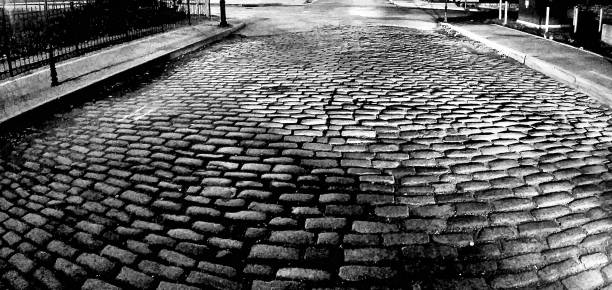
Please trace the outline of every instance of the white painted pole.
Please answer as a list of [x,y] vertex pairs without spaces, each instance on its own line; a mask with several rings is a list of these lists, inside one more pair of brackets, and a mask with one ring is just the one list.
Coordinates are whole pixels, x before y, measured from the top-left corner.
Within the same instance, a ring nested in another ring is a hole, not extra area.
[[603,8],[600,9],[599,22],[599,30],[597,31],[602,32],[602,28],[603,12]]
[[546,11],[545,28],[545,33],[548,33],[549,25],[549,19],[550,11],[550,7],[546,7]]
[[499,0],[499,11],[498,15],[499,13],[498,19],[501,20],[502,18],[502,0]]
[[505,1],[505,8],[504,21],[504,25],[507,25],[508,21],[508,11],[509,5],[508,1]]
[[579,14],[579,10],[577,6],[575,6],[574,9],[574,15],[573,19],[574,33],[578,32],[577,31],[578,19]]

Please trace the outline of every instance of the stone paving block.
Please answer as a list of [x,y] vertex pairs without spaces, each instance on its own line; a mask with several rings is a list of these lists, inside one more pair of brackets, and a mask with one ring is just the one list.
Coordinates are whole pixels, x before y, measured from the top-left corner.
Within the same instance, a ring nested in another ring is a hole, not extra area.
[[221,289],[241,289],[241,285],[239,283],[219,277],[196,271],[191,271],[186,279],[188,283],[199,285],[204,288]]
[[284,281],[280,280],[268,281],[255,280],[252,284],[251,290],[261,290],[274,289],[293,290],[297,290],[306,289],[305,284],[297,281]]
[[99,290],[97,289],[104,290],[118,290],[122,288],[116,286],[97,279],[87,279],[81,288],[81,290]]
[[501,289],[512,288],[525,287],[533,284],[538,281],[538,277],[535,273],[530,271],[531,272],[523,272],[515,274],[506,274],[495,277],[491,283],[493,288],[503,288]]
[[157,275],[165,277],[166,279],[175,280],[179,278],[184,272],[184,269],[174,266],[169,266],[165,265],[155,262],[147,260],[142,260],[138,265],[138,269],[144,273],[150,275],[155,276]]
[[154,280],[152,277],[127,267],[123,267],[119,273],[116,277],[117,280],[138,289],[145,289],[149,288],[153,286]]
[[114,263],[107,259],[98,255],[89,253],[83,253],[77,257],[76,262],[87,267],[89,269],[99,273],[107,273],[111,271],[115,267],[115,263]]
[[65,288],[54,273],[49,269],[44,267],[39,267],[41,268],[36,269],[33,274],[33,277],[37,280],[43,285],[49,289],[63,289]]
[[331,277],[330,273],[321,270],[300,268],[281,268],[276,272],[276,277],[282,279],[286,279],[302,281],[322,281],[329,280]]
[[258,244],[259,245],[254,245],[251,249],[249,254],[249,258],[267,259],[288,260],[297,260],[299,256],[299,253],[297,249],[288,247],[277,246]]
[[397,261],[401,258],[397,251],[385,248],[358,248],[356,249],[348,249],[344,250],[344,258],[345,262],[369,262],[376,263],[380,262]]
[[200,289],[200,288],[184,284],[165,282],[167,281],[161,281],[156,289],[159,290],[195,290]]
[[338,274],[340,278],[346,281],[354,281],[373,280],[371,279],[380,280],[389,279],[393,278],[398,274],[397,271],[390,267],[365,266],[353,265],[341,266]]
[[[612,283],[608,246],[612,229],[607,189],[610,185],[610,110],[575,91],[473,43],[438,30],[425,33],[403,27],[344,25],[319,27],[317,31],[289,32],[259,37],[237,37],[196,53],[161,71],[151,82],[146,75],[134,74],[136,90],[99,90],[102,97],[76,104],[76,108],[48,115],[49,122],[32,122],[33,131],[15,126],[15,134],[2,132],[0,138],[12,145],[0,158],[0,288],[172,289],[227,288],[253,289],[368,288],[530,288],[605,289]],[[153,106],[148,114],[125,117],[141,106]],[[320,13],[321,7],[310,3],[310,13]]]
[[55,262],[53,268],[58,271],[70,278],[71,280],[78,281],[82,280],[86,277],[87,273],[83,268],[67,260],[62,258],[58,258]]
[[597,271],[592,270],[590,271],[586,271],[565,279],[561,282],[569,289],[596,289],[604,284],[604,280],[601,274]]

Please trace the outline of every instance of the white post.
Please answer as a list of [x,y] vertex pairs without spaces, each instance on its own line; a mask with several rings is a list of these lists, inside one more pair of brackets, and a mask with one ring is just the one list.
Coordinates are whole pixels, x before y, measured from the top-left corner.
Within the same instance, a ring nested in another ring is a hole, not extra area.
[[598,32],[602,32],[602,26],[603,12],[603,8],[600,9],[599,22],[599,28]]
[[508,21],[508,14],[509,2],[507,1],[505,1],[505,6],[504,21],[504,25],[507,25]]
[[549,25],[549,21],[550,7],[546,7],[546,11],[545,28],[545,33],[548,33]]
[[578,32],[577,31],[578,19],[579,14],[579,10],[577,6],[575,6],[574,9],[574,15],[573,19],[574,33]]
[[498,19],[501,20],[502,18],[502,0],[499,0],[499,11],[498,15],[499,13]]

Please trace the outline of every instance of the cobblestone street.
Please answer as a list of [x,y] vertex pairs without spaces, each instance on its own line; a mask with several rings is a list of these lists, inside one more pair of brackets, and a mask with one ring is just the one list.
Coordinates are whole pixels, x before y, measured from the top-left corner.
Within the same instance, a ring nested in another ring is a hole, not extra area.
[[128,92],[107,92],[114,97],[92,100],[56,115],[29,138],[4,133],[5,151],[0,160],[0,288],[99,289],[296,289],[316,287],[434,289],[478,289],[501,288],[597,289],[612,285],[610,197],[612,144],[611,110],[573,90],[467,40],[436,31],[372,25],[320,27],[312,31],[259,37],[233,37],[171,65],[168,70]]

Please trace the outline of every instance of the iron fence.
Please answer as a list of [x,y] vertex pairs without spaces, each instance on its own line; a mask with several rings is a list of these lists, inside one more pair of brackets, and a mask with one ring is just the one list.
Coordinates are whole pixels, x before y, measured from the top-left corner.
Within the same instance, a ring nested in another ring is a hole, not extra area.
[[53,84],[58,82],[54,71],[55,62],[79,55],[107,46],[171,29],[177,26],[190,24],[208,16],[200,11],[195,16],[190,12],[195,9],[200,9],[199,0],[151,0],[90,0],[56,1],[51,0],[15,2],[8,3],[4,0],[0,12],[0,79],[4,79],[41,66],[50,65]]

